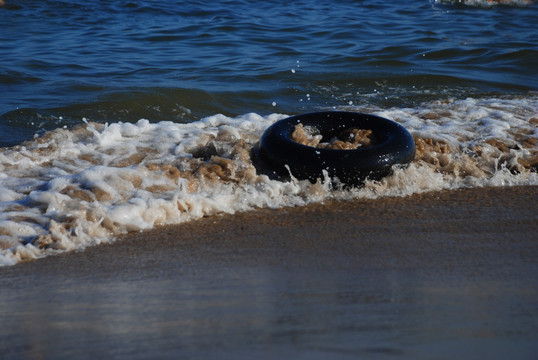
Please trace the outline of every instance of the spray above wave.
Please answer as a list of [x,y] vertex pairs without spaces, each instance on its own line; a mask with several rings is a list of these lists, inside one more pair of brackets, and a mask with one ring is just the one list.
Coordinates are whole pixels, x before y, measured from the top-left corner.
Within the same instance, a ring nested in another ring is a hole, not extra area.
[[298,206],[330,199],[375,198],[385,196],[404,196],[419,192],[462,187],[508,185],[538,185],[538,150],[538,97],[498,99],[471,99],[455,101],[438,101],[407,109],[349,109],[369,112],[400,122],[412,133],[417,144],[417,157],[406,169],[395,168],[393,174],[379,181],[368,181],[362,188],[344,189],[330,179],[321,179],[315,184],[290,177],[276,178],[256,164],[255,149],[264,130],[285,115],[264,116],[249,114],[235,118],[217,115],[187,124],[167,122],[151,123],[147,120],[139,120],[136,124],[124,123],[101,124],[89,122],[72,129],[57,129],[21,146],[2,149],[0,153],[0,265],[7,265],[64,251],[80,249],[112,240],[117,235],[165,224],[178,223],[217,213],[232,213],[262,207]]

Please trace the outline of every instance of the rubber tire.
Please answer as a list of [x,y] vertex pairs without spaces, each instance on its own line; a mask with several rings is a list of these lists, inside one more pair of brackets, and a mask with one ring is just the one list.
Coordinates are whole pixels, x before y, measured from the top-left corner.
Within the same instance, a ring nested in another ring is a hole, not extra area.
[[[314,183],[318,178],[324,178],[322,173],[325,169],[331,178],[337,177],[342,183],[349,185],[360,185],[367,179],[378,180],[390,174],[392,166],[399,164],[403,165],[413,161],[415,154],[415,144],[412,136],[404,127],[393,121],[377,116],[352,112],[338,112],[321,112],[299,115],[280,120],[268,128],[264,133],[260,142],[260,154],[280,174],[287,173],[286,164],[293,176],[299,179],[307,179]],[[308,126],[313,126],[318,128],[324,139],[331,139],[347,129],[371,129],[376,140],[376,145],[350,150],[316,148],[297,143],[290,138],[298,122]]]

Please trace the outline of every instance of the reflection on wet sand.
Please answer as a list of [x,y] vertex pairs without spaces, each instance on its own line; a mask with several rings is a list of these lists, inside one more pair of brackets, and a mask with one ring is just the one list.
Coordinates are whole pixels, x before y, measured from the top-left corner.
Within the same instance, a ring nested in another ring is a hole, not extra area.
[[474,357],[533,359],[538,331],[536,313],[538,258],[536,198],[536,186],[511,188],[488,188],[430,193],[401,198],[336,202],[276,210],[262,209],[242,214],[209,217],[177,226],[169,226],[127,236],[113,244],[88,249],[83,253],[67,254],[0,269],[0,306],[3,310],[0,347],[7,350],[4,358],[39,357],[69,358],[90,355],[98,357],[131,358],[165,357],[230,358],[258,357],[311,359],[365,357],[414,359],[434,356],[443,359]]

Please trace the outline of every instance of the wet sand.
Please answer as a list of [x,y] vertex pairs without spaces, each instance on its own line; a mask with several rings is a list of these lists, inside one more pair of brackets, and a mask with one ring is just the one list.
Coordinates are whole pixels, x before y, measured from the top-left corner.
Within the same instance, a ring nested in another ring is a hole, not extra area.
[[384,359],[451,358],[534,359],[538,351],[538,186],[471,189],[420,194],[404,198],[336,202],[276,210],[264,209],[238,214],[209,217],[184,224],[126,236],[111,244],[0,269],[0,349],[3,359],[139,358],[328,359],[374,358]]

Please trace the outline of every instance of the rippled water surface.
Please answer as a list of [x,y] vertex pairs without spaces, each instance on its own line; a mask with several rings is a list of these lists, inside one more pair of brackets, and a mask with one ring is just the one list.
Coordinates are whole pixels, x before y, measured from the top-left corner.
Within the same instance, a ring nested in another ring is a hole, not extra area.
[[170,2],[152,1],[8,1],[0,10],[2,37],[0,41],[0,144],[13,145],[43,130],[80,123],[83,117],[100,122],[135,121],[141,118],[187,122],[218,113],[235,116],[251,112],[266,114],[271,112],[296,113],[349,104],[374,104],[381,107],[415,105],[427,100],[452,97],[515,94],[525,95],[538,89],[538,35],[535,28],[538,8],[534,1],[507,1],[501,6],[488,1],[336,1],[259,2],[255,1]]

